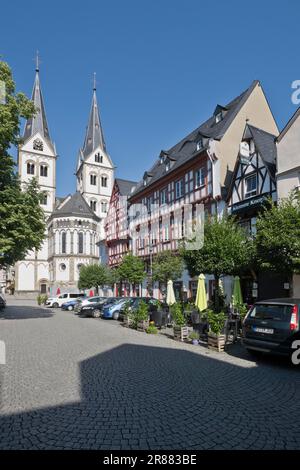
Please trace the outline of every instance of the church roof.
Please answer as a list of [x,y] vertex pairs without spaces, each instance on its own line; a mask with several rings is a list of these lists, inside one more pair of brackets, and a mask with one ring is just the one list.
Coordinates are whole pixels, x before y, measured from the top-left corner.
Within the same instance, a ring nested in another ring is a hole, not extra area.
[[55,209],[51,216],[51,217],[55,218],[59,217],[72,216],[87,217],[92,218],[98,221],[100,220],[92,210],[80,192],[76,192],[71,197],[71,195],[63,200]]
[[37,62],[35,79],[33,89],[32,96],[32,100],[35,106],[36,110],[36,114],[32,117],[28,119],[25,125],[24,133],[23,137],[24,141],[25,141],[34,135],[38,132],[44,137],[49,144],[53,147],[51,140],[48,126],[43,98],[42,93],[40,82],[39,71],[39,67]]
[[92,102],[91,106],[86,134],[82,151],[83,157],[85,158],[93,152],[96,148],[100,146],[100,148],[106,152],[106,147],[100,117],[99,109],[97,101],[96,91],[96,87],[94,83]]

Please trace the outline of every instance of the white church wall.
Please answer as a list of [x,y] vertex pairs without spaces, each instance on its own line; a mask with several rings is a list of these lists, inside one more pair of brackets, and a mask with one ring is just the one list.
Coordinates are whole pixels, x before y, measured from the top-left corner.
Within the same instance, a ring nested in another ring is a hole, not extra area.
[[49,266],[47,262],[45,263],[38,263],[37,266],[37,278],[38,282],[42,280],[49,280]]
[[18,266],[18,287],[17,285],[18,290],[24,291],[28,290],[29,291],[33,291],[35,290],[34,279],[34,264],[32,263],[20,262]]

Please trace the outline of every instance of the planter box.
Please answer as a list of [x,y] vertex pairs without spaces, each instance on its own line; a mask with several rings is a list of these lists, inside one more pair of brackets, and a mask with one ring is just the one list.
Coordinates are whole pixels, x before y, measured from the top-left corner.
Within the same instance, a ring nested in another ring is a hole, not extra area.
[[184,341],[189,339],[189,336],[193,329],[192,327],[185,326],[183,327],[175,326],[173,327],[174,333],[174,339],[181,341]]
[[137,327],[137,331],[139,331],[144,332],[149,326],[149,320],[146,320],[138,322]]
[[128,317],[124,317],[123,320],[123,326],[129,328],[132,324],[132,319]]
[[209,332],[211,333],[208,333],[208,348],[211,349],[215,350],[219,352],[224,351],[225,343],[225,339],[226,339],[225,335],[221,334],[222,335],[217,335],[213,333]]

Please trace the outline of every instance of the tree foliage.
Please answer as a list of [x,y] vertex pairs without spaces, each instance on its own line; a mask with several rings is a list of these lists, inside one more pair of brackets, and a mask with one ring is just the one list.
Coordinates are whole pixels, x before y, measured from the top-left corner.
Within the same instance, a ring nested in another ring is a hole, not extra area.
[[119,280],[127,282],[131,284],[139,284],[145,279],[146,275],[144,268],[144,264],[142,260],[138,257],[131,254],[127,254],[123,259],[121,263],[117,269],[117,275]]
[[225,216],[221,218],[211,217],[205,222],[204,229],[204,240],[203,247],[198,250],[182,250],[183,257],[190,275],[195,276],[204,273],[214,275],[215,281],[215,308],[218,312],[219,306],[219,280],[222,275],[232,275],[239,274],[244,269],[251,266],[254,254],[254,243],[246,234],[245,230],[240,227],[232,217]]
[[40,248],[45,236],[45,228],[44,213],[39,204],[40,196],[38,185],[34,179],[22,189],[16,171],[16,166],[12,157],[9,153],[10,148],[19,144],[20,118],[28,118],[33,115],[35,111],[33,103],[22,93],[15,93],[15,85],[10,68],[5,62],[0,61],[0,81],[5,83],[5,101],[0,104],[0,265],[12,265],[17,261],[25,258],[28,251]]
[[290,274],[294,272],[300,272],[300,201],[298,193],[291,193],[288,198],[281,200],[277,206],[273,203],[262,212],[257,220],[257,237],[256,235],[258,263],[263,268],[285,273]]
[[106,285],[111,283],[111,273],[108,267],[104,265],[98,264],[91,264],[89,265],[83,265],[80,269],[78,285],[79,289],[86,289],[102,287]]
[[184,265],[181,255],[173,253],[170,251],[165,251],[160,253],[156,256],[154,261],[152,265],[152,277],[154,281],[158,281],[166,284],[170,280],[175,280],[181,277]]

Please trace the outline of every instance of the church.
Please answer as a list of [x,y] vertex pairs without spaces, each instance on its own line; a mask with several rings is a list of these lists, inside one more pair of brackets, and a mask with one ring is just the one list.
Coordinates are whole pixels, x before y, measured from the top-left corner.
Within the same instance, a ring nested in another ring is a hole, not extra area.
[[21,182],[24,186],[34,176],[37,180],[43,195],[41,202],[46,218],[46,230],[44,243],[39,251],[30,251],[24,259],[15,265],[15,294],[30,297],[41,293],[54,295],[58,289],[65,291],[77,290],[80,266],[99,262],[99,244],[104,238],[104,221],[106,217],[114,180],[114,165],[106,149],[97,100],[95,78],[93,89],[92,100],[83,147],[79,149],[75,171],[76,179],[76,192],[62,197],[56,196],[56,177],[58,157],[54,143],[50,135],[40,81],[39,63],[37,59],[35,78],[32,95],[32,99],[37,110],[36,114],[26,121],[22,142],[18,149],[18,171]]

